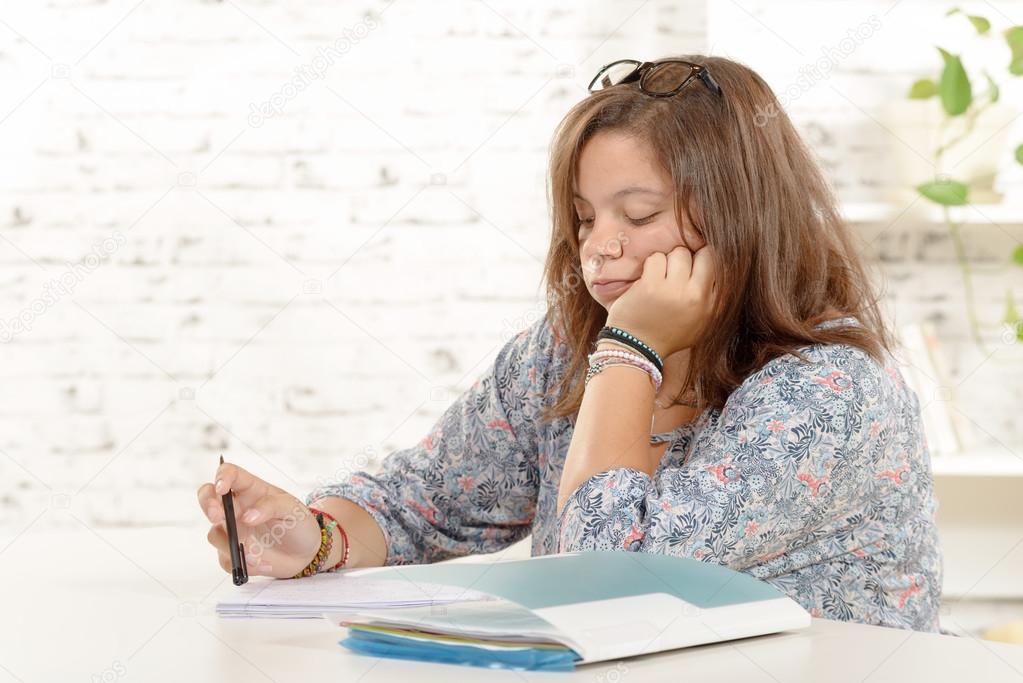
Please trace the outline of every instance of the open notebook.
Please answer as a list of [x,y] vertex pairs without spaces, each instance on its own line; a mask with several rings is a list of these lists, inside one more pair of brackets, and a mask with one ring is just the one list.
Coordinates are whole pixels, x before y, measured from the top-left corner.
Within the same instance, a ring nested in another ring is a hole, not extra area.
[[656,554],[613,551],[589,551],[536,557],[524,560],[445,563],[349,571],[349,578],[370,577],[376,582],[391,580],[399,593],[419,584],[445,585],[478,592],[500,599],[382,609],[327,610],[326,617],[350,631],[341,644],[355,651],[374,655],[520,669],[570,670],[574,665],[808,627],[811,617],[800,605],[768,584],[742,572],[699,560]]
[[241,587],[230,586],[221,594],[214,610],[220,617],[322,618],[325,611],[371,608],[393,608],[446,605],[458,601],[478,601],[495,600],[491,596],[456,586],[433,585],[423,582],[407,582],[399,584],[389,580],[378,580],[368,577],[358,579],[346,577],[347,571],[327,573],[291,580],[277,580],[264,577],[254,577]]

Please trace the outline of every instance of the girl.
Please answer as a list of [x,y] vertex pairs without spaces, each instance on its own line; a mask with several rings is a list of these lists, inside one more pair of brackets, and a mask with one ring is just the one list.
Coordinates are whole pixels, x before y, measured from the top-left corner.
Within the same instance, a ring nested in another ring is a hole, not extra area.
[[822,174],[767,84],[752,70],[731,60],[696,55],[644,63],[625,59],[604,67],[558,127],[551,150],[549,195],[554,224],[545,270],[548,312],[505,344],[488,370],[449,407],[419,444],[389,454],[379,474],[360,473],[310,492],[303,501],[229,463],[197,492],[223,567],[230,570],[220,495],[232,488],[251,573],[283,578],[349,567],[435,562],[453,556],[497,551],[531,534],[533,555],[591,549],[665,553],[723,564],[767,581],[820,617],[937,632],[942,569],[929,458],[916,395],[904,383],[871,283]]

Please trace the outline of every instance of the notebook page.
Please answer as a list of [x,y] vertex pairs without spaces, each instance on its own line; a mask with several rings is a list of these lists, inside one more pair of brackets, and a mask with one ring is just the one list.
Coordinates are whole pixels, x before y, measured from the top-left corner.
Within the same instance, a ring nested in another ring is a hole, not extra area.
[[367,577],[347,576],[343,573],[324,573],[298,579],[273,579],[256,576],[240,587],[230,585],[220,596],[216,609],[245,609],[280,608],[370,607],[405,606],[443,602],[448,603],[464,600],[479,600],[494,599],[489,595],[455,586],[447,586],[414,581],[377,580]]

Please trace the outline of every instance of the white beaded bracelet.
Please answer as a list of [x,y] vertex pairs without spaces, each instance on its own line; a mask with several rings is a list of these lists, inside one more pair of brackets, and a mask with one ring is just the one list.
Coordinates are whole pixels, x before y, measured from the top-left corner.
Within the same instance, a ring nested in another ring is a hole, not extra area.
[[643,356],[634,351],[630,351],[615,349],[602,349],[588,355],[588,359],[590,363],[603,358],[618,358],[630,361],[634,361],[641,367],[650,369],[653,376],[660,378],[662,374],[653,363]]
[[654,377],[648,369],[641,367],[637,364],[621,359],[606,359],[597,362],[589,368],[586,378],[585,385],[597,374],[607,367],[617,365],[627,367],[631,367],[646,374],[654,386],[655,393],[660,387],[660,381]]
[[661,372],[646,358],[635,352],[612,349],[604,349],[588,355],[590,366],[586,378],[586,384],[596,374],[609,365],[625,365],[637,368],[645,372],[650,376],[655,388],[655,392],[660,388],[662,380]]

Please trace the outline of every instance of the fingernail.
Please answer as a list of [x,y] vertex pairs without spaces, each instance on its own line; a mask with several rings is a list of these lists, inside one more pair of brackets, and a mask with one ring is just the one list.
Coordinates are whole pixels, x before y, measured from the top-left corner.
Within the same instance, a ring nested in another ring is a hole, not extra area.
[[218,494],[223,495],[224,491],[223,485],[223,481],[219,478],[215,483],[215,490]]
[[243,521],[247,523],[252,523],[256,521],[259,517],[259,511],[255,509],[250,509],[245,513],[243,517]]

